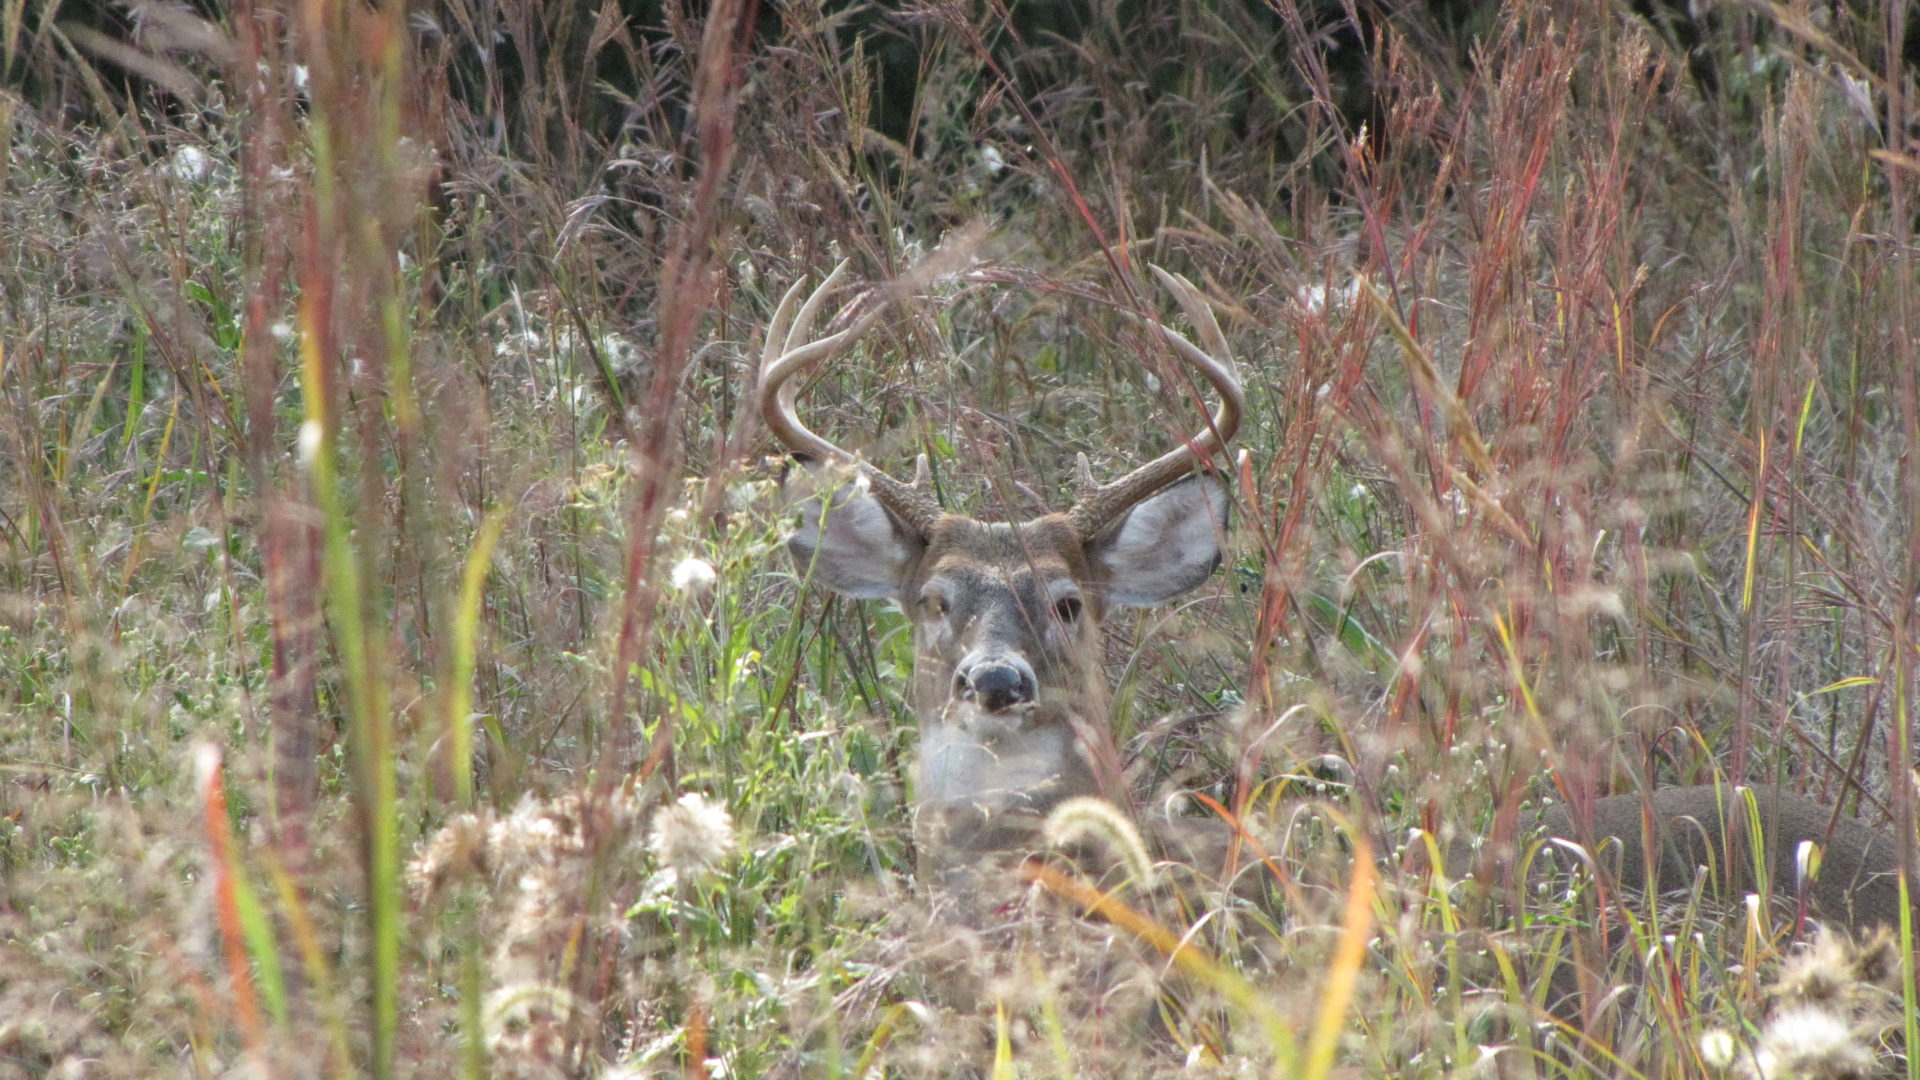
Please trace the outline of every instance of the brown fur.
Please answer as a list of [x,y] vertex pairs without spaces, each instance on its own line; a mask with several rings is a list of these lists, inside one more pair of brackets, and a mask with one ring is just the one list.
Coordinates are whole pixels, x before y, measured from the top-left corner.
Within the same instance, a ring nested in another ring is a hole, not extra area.
[[[1771,785],[1750,788],[1762,845],[1756,852],[1747,801],[1736,787],[1708,785],[1655,790],[1649,795],[1618,795],[1594,801],[1589,822],[1580,822],[1562,805],[1538,814],[1528,830],[1585,847],[1616,885],[1637,892],[1648,891],[1648,867],[1654,869],[1653,891],[1663,893],[1691,888],[1699,866],[1712,868],[1707,884],[1727,900],[1758,890],[1756,867],[1763,864],[1773,898],[1795,904],[1803,897],[1813,916],[1857,934],[1882,926],[1899,926],[1898,847],[1894,834],[1842,816],[1811,799]],[[1810,882],[1802,883],[1798,851],[1803,841],[1819,845],[1819,871]],[[1469,844],[1457,841],[1449,858],[1449,869],[1457,873],[1473,864]],[[1651,860],[1646,840],[1653,840]]]

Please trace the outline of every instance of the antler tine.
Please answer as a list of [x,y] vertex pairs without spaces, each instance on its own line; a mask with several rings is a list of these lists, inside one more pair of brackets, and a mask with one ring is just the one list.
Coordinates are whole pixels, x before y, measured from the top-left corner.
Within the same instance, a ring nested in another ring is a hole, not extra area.
[[795,374],[842,352],[877,322],[885,306],[864,293],[842,308],[841,316],[867,305],[847,326],[830,336],[807,342],[819,310],[849,264],[844,259],[794,312],[803,282],[797,281],[786,291],[770,322],[763,349],[757,389],[757,405],[770,431],[793,452],[824,461],[840,462],[856,468],[888,510],[923,532],[943,513],[933,495],[924,456],[917,462],[914,483],[898,481],[813,432],[797,417],[796,402],[798,387],[792,381]]
[[1243,392],[1226,342],[1207,300],[1188,279],[1152,265],[1153,275],[1173,295],[1212,353],[1155,319],[1146,320],[1163,335],[1168,344],[1212,385],[1221,400],[1207,427],[1174,449],[1110,483],[1096,486],[1084,454],[1078,461],[1074,483],[1076,502],[1067,516],[1082,536],[1089,536],[1144,499],[1190,471],[1196,463],[1218,456],[1240,427],[1244,405]]
[[[758,406],[770,430],[793,451],[821,460],[848,461],[852,456],[811,431],[797,417],[794,400],[797,390],[790,385],[791,377],[805,365],[825,358],[852,337],[844,332],[816,342],[809,348],[803,348],[802,341],[811,328],[820,305],[838,282],[848,263],[843,260],[795,311],[795,307],[805,279],[796,280],[784,294],[768,326],[757,383]],[[847,330],[865,329],[857,324]]]

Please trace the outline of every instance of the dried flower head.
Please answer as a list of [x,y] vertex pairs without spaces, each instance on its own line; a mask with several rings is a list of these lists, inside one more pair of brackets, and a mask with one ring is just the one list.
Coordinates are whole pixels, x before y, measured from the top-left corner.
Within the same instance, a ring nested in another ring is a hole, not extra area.
[[663,865],[674,869],[684,877],[697,875],[715,867],[732,853],[735,842],[733,823],[725,806],[711,802],[700,793],[687,793],[655,814],[648,841],[649,850]]
[[482,876],[488,872],[488,827],[476,814],[462,813],[453,817],[431,837],[423,854],[408,865],[408,876],[416,893],[430,900],[448,884],[468,876]]
[[578,853],[584,845],[574,823],[558,800],[548,804],[529,797],[523,800],[508,817],[495,821],[489,829],[488,843],[497,873],[508,874],[530,864],[552,862],[557,856]]
[[1797,1078],[1801,1080],[1850,1080],[1874,1075],[1875,1055],[1866,1042],[1845,1018],[1827,1009],[1804,1007],[1784,1010],[1768,1022],[1754,1048],[1750,1064],[1756,1078]]
[[1898,995],[1885,983],[1896,969],[1890,935],[1882,931],[1857,944],[1846,934],[1826,931],[1792,957],[1766,989],[1770,1014],[1751,1043],[1739,1045],[1727,1030],[1710,1030],[1699,1042],[1702,1058],[1708,1065],[1745,1080],[1860,1080],[1890,1073],[1898,1057],[1885,1053],[1881,1036],[1898,1021]]
[[1776,1000],[1785,1005],[1839,1006],[1855,979],[1852,961],[1852,943],[1842,934],[1822,933],[1808,946],[1795,953],[1783,967],[1770,989]]
[[1885,984],[1896,967],[1891,937],[1884,929],[1858,945],[1845,933],[1822,932],[1811,945],[1797,952],[1782,969],[1769,991],[1779,1005],[1814,1005],[1843,1010],[1867,1004]]

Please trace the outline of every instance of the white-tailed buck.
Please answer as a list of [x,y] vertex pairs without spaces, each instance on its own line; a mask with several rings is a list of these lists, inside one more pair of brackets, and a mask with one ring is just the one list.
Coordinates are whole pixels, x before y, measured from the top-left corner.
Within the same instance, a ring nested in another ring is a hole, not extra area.
[[[920,728],[916,835],[940,866],[960,868],[988,853],[1029,850],[1043,815],[1069,796],[1104,796],[1125,803],[1108,723],[1108,691],[1099,663],[1101,621],[1109,607],[1160,605],[1198,586],[1220,562],[1228,494],[1218,478],[1198,471],[1218,459],[1240,425],[1244,399],[1227,346],[1207,302],[1187,279],[1152,268],[1206,344],[1205,350],[1156,320],[1148,323],[1217,393],[1220,403],[1206,426],[1182,445],[1111,483],[1097,484],[1083,454],[1078,464],[1072,508],[1021,523],[988,523],[944,511],[932,493],[926,458],[920,457],[911,483],[896,479],[815,434],[795,415],[796,375],[848,349],[884,310],[875,293],[856,298],[840,311],[842,329],[812,338],[818,313],[845,270],[844,262],[802,303],[800,282],[784,295],[767,334],[757,389],[759,408],[774,436],[811,464],[823,487],[806,500],[790,546],[802,570],[835,591],[855,599],[893,599],[911,618],[915,658],[910,700]],[[1703,785],[1595,800],[1588,829],[1557,809],[1531,823],[1552,837],[1586,844],[1622,886],[1643,889],[1649,867],[1658,891],[1692,885],[1696,865],[1717,867],[1716,883],[1731,894],[1754,888],[1756,865],[1764,865],[1777,897],[1806,897],[1819,915],[1852,929],[1897,924],[1899,846],[1892,835],[1843,819],[1811,800],[1777,788],[1755,788],[1755,814],[1764,841],[1756,851],[1746,803],[1732,789]],[[1810,841],[1822,851],[1818,876],[1803,884],[1801,847]],[[1456,844],[1448,869],[1464,872],[1468,847]]]

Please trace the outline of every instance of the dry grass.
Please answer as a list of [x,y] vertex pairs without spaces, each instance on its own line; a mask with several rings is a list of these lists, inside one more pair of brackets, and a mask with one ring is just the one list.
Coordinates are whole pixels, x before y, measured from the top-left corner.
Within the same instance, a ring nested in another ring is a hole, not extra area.
[[[1724,777],[1783,780],[1872,819],[1909,823],[1915,595],[1920,595],[1914,73],[1888,45],[1916,35],[1897,3],[1717,7],[1702,23],[1597,3],[1475,5],[1458,21],[1326,4],[959,5],[465,3],[68,7],[0,3],[0,711],[0,1076],[1028,1076],[1913,1074],[1912,949],[1834,961],[1867,996],[1828,1011],[1769,997],[1789,926],[1681,902],[1652,916],[1543,893],[1498,916],[1406,868],[1409,837],[1502,827],[1519,801]],[[985,226],[974,264],[891,316],[867,349],[807,390],[817,422],[894,468],[927,451],[949,507],[1018,516],[1059,495],[1076,451],[1114,469],[1192,429],[1196,398],[1117,308],[1152,301],[1145,263],[1178,268],[1216,302],[1250,388],[1236,558],[1197,601],[1112,628],[1118,728],[1143,813],[1244,820],[1251,857],[1235,889],[1174,866],[1180,894],[1124,893],[1084,920],[1085,882],[1056,868],[1017,883],[1003,924],[961,934],[929,913],[904,821],[913,732],[901,698],[910,657],[898,615],[829,602],[794,578],[779,544],[778,463],[742,401],[761,329],[785,286],[850,256],[863,279],[888,280],[960,230]],[[1542,1009],[1557,965],[1591,988],[1630,987],[1572,1024]],[[1633,947],[1597,947],[1603,916]]]

